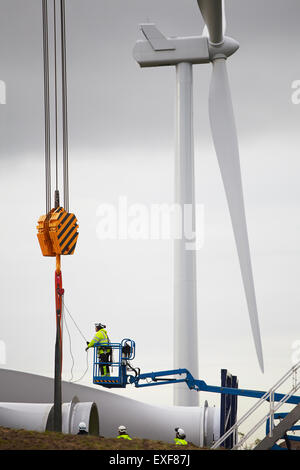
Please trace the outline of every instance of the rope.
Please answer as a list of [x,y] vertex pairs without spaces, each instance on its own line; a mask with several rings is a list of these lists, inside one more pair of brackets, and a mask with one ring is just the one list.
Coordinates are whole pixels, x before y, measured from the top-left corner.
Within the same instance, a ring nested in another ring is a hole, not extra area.
[[86,374],[87,373],[89,368],[88,355],[88,350],[86,353],[86,369],[83,375],[78,379],[73,381],[72,383],[74,383],[78,382],[83,379]]
[[74,362],[74,357],[72,353],[71,341],[71,337],[67,323],[65,316],[65,314],[63,318],[64,324],[64,325],[66,328],[68,334],[69,340],[69,350],[71,357],[72,361],[71,372],[71,377],[70,382],[72,382],[73,376],[73,371],[75,360]]
[[[88,350],[86,353],[86,368],[83,374],[80,378],[76,380],[72,380],[73,378],[73,370],[75,362],[74,357],[72,353],[72,349],[71,338],[70,332],[68,327],[65,315],[64,316],[64,323],[66,327],[69,339],[70,353],[72,360],[71,374],[71,378],[69,381],[70,383],[74,383],[78,382],[84,378],[88,371],[89,367],[88,354]],[[80,334],[86,342],[88,342],[87,341],[68,309],[62,298],[64,309],[66,310],[73,322]]]
[[50,149],[50,115],[49,92],[49,56],[48,33],[48,13],[47,0],[42,0],[42,12],[43,34],[43,52],[44,74],[44,105],[45,145],[45,174],[46,196],[46,211],[47,215],[50,211],[51,205],[51,172]]
[[80,334],[86,343],[87,341],[87,340],[78,326],[71,314],[63,300],[63,303],[64,307],[72,320]]

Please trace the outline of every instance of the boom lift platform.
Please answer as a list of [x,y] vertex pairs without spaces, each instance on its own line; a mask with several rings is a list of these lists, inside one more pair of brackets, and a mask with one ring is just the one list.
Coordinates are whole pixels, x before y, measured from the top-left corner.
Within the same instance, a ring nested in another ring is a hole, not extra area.
[[[217,393],[225,395],[250,397],[251,398],[261,398],[267,393],[264,391],[207,385],[205,381],[196,379],[192,375],[187,369],[178,369],[145,373],[141,374],[139,369],[132,367],[129,362],[135,358],[135,343],[132,339],[125,338],[119,343],[101,343],[101,349],[106,348],[111,350],[111,355],[110,360],[106,362],[100,361],[97,350],[100,344],[94,344],[93,375],[93,383],[108,388],[126,388],[126,386],[132,384],[137,388],[176,383],[186,383],[190,390]],[[300,403],[300,396],[291,395],[285,403],[296,404]],[[111,372],[109,376],[105,375],[101,375],[101,368],[105,366],[109,367]],[[279,402],[286,396],[280,393],[274,393],[274,401]]]
[[[126,338],[121,341],[121,343],[101,343],[101,349],[107,348],[110,352],[110,356],[111,360],[108,362],[101,361],[98,355],[98,347],[97,342],[94,346],[93,375],[93,383],[97,385],[101,385],[107,388],[125,388],[128,382],[130,376],[127,374],[127,370],[130,366],[128,363],[129,360],[133,360],[135,357],[135,341]],[[115,372],[114,376],[101,375],[101,368],[104,366],[108,366],[110,370]]]

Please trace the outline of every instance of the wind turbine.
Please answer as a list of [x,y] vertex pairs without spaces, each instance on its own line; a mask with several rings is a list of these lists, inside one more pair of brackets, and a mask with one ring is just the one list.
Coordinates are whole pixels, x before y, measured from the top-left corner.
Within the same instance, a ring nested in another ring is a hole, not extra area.
[[[139,25],[146,39],[136,41],[133,53],[135,59],[141,67],[176,66],[176,147],[175,170],[175,202],[184,207],[187,203],[193,207],[190,217],[194,228],[195,224],[194,163],[193,136],[193,84],[192,65],[211,62],[213,67],[209,95],[209,113],[212,135],[229,208],[239,260],[257,358],[263,372],[263,356],[248,238],[243,196],[237,135],[226,65],[226,61],[239,47],[237,41],[224,35],[225,23],[223,0],[196,0],[207,27],[208,37],[202,36],[167,38],[152,23]],[[185,236],[174,242],[174,368],[185,367],[198,377],[197,301],[196,290],[196,252],[187,249]],[[198,404],[198,397],[186,390],[180,384],[175,386],[174,405],[194,406]]]

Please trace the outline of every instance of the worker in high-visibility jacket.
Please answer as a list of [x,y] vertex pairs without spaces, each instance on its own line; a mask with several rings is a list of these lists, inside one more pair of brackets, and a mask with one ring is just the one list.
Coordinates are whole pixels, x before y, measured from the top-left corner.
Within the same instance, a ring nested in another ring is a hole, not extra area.
[[78,431],[77,435],[88,435],[87,427],[85,423],[86,422],[80,422],[79,427],[78,426],[79,432]]
[[[97,344],[106,344],[110,342],[106,329],[106,325],[99,323],[95,323],[95,329],[96,333],[91,341],[87,343],[86,352],[90,348]],[[101,376],[110,376],[109,364],[104,364],[110,362],[111,348],[98,346],[97,351],[98,357],[100,364],[100,372]]]
[[118,440],[119,438],[123,439],[132,440],[128,434],[127,433],[126,427],[122,425],[121,424],[118,428],[119,436],[117,436]]
[[181,428],[175,428],[176,436],[174,439],[176,445],[188,445],[187,441],[185,439],[186,436],[184,430]]

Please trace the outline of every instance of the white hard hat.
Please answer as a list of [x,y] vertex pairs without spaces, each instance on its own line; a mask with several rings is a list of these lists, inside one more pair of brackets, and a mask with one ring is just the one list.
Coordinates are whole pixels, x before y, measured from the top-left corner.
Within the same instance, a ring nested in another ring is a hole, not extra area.
[[184,438],[185,436],[185,431],[181,428],[175,428],[175,430],[179,436],[180,437]]
[[79,430],[86,430],[86,424],[84,422],[80,422],[79,426]]
[[122,432],[126,431],[126,427],[124,425],[120,425],[118,428],[119,431]]

